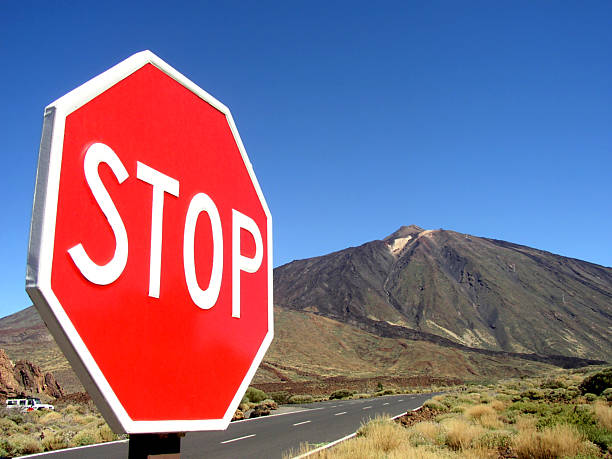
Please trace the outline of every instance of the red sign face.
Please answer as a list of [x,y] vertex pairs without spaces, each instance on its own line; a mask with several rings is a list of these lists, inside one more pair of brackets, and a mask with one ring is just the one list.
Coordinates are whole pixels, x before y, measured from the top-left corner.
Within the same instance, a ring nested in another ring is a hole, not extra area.
[[[151,53],[146,52],[137,54],[48,107],[43,135],[30,247],[27,289],[46,322],[114,430],[133,433],[225,429],[272,339],[272,255],[270,214],[228,109]],[[40,176],[48,166],[48,176]]]

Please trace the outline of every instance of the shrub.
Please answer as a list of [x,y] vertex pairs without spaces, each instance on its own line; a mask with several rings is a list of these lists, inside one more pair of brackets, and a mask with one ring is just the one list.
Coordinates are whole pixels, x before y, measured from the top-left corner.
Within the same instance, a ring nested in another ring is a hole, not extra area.
[[279,391],[277,392],[273,392],[269,394],[270,398],[277,402],[279,404],[287,404],[290,396],[288,392],[284,391]]
[[105,442],[109,442],[115,440],[117,437],[107,424],[103,424],[102,426],[98,428],[98,434],[101,439],[101,441]]
[[503,411],[505,408],[505,406],[503,402],[499,400],[495,400],[491,402],[490,407],[499,412]]
[[604,390],[601,395],[607,400],[607,401],[612,402],[612,388],[608,388]]
[[244,400],[243,398],[243,402],[241,402],[238,408],[240,410],[243,412],[245,412],[249,410],[250,408],[250,406],[248,402],[244,402]]
[[9,446],[11,450],[10,454],[15,455],[19,455],[32,454],[39,453],[43,451],[42,445],[40,441],[27,435],[23,434],[18,434],[11,436],[8,440]]
[[490,448],[500,449],[501,448],[505,449],[510,447],[512,443],[512,436],[511,432],[502,430],[497,430],[488,432],[478,439],[478,444],[483,447]]
[[542,383],[541,388],[546,389],[564,389],[567,387],[565,383],[565,382],[560,379],[549,379]]
[[0,418],[0,432],[7,434],[10,434],[15,432],[18,428],[17,424],[12,420],[8,418]]
[[351,397],[353,394],[353,392],[347,389],[342,389],[334,391],[329,398],[330,400],[335,399],[341,399]]
[[53,411],[49,411],[44,414],[44,415],[40,417],[39,422],[45,425],[49,424],[62,418],[62,416],[60,413]]
[[540,400],[544,398],[544,392],[540,390],[536,389],[528,389],[520,394],[522,398],[525,398],[531,400]]
[[402,442],[403,437],[406,433],[404,429],[397,424],[385,418],[378,417],[361,426],[357,431],[357,437],[366,437],[371,446],[374,450],[388,453],[398,448]]
[[440,433],[440,428],[439,424],[429,421],[424,421],[416,424],[412,426],[412,430],[419,434],[425,439],[431,442],[435,442],[437,438]]
[[465,415],[470,418],[476,419],[480,419],[486,415],[493,416],[497,416],[497,413],[495,409],[489,405],[480,404],[482,405],[475,405],[468,408],[464,411]]
[[252,387],[248,387],[247,392],[246,390],[245,397],[249,398],[247,400],[254,403],[258,403],[270,397],[263,391]]
[[447,410],[446,406],[445,406],[439,402],[429,399],[431,400],[426,401],[423,406],[434,410],[441,411],[447,411]]
[[44,437],[42,441],[42,444],[45,451],[51,451],[59,449],[63,449],[69,447],[69,444],[61,433],[57,433],[50,431],[44,431]]
[[1,438],[0,439],[0,457],[10,457],[11,453],[12,453],[12,449],[7,439]]
[[484,430],[482,427],[471,424],[463,420],[454,418],[456,419],[449,419],[448,421],[444,426],[446,435],[445,444],[450,448],[456,450],[468,449],[477,438],[484,434]]
[[586,393],[585,395],[585,399],[589,402],[594,402],[597,398],[597,396],[595,394],[591,393]]
[[97,443],[101,442],[101,438],[97,429],[86,429],[80,431],[73,437],[71,442],[72,446],[83,446]]
[[594,374],[588,377],[580,384],[579,388],[582,394],[592,393],[596,395],[601,395],[605,389],[612,387],[612,368],[609,368]]
[[311,403],[314,401],[313,397],[310,395],[294,395],[289,398],[288,403],[292,404],[296,404]]
[[520,431],[514,439],[514,450],[519,459],[527,458],[540,459],[544,459],[568,456],[575,456],[579,454],[598,454],[597,448],[591,443],[585,440],[575,427],[566,425],[558,425],[545,429],[540,432],[533,430]]
[[612,432],[612,406],[609,406],[602,402],[597,402],[593,407],[594,414],[598,421],[608,430]]

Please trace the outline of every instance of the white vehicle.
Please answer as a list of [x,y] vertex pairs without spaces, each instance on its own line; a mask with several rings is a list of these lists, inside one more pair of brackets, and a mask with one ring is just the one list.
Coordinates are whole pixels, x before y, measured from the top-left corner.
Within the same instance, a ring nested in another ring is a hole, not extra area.
[[6,400],[6,409],[19,409],[23,411],[31,411],[44,409],[47,410],[54,410],[54,406],[50,404],[46,404],[42,403],[40,399],[32,397],[25,398],[10,398]]

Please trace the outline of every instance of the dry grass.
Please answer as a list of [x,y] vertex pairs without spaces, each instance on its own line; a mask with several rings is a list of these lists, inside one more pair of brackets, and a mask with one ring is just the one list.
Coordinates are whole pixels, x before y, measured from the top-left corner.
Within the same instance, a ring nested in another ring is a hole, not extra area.
[[593,407],[594,413],[599,422],[608,430],[612,432],[612,406],[608,406],[605,402],[597,402]]
[[485,414],[481,416],[478,420],[479,424],[484,427],[488,429],[499,429],[503,428],[504,424],[496,413],[491,413],[489,414]]
[[[357,438],[342,443],[332,448],[323,450],[308,457],[315,459],[353,459],[357,458],[388,459],[457,459],[461,456],[449,451],[441,451],[429,446],[414,446],[410,444],[410,436],[408,430],[389,420],[378,418],[359,428]],[[315,449],[302,444],[300,450],[283,455],[283,458],[296,457]]]
[[19,433],[10,436],[7,441],[8,445],[8,449],[11,451],[11,455],[19,455],[32,454],[39,453],[43,451],[42,443],[38,440],[28,435]]
[[504,410],[506,406],[502,401],[498,400],[493,400],[490,405],[492,408],[498,412],[500,412]]
[[475,440],[484,434],[484,429],[480,426],[472,424],[471,423],[459,418],[452,418],[447,420],[443,424],[446,438],[445,443],[448,447],[454,450],[462,450],[469,449]]
[[513,442],[514,450],[519,459],[541,459],[558,458],[568,456],[575,456],[581,454],[598,454],[599,450],[596,446],[585,440],[575,427],[566,425],[557,425],[539,432],[535,430],[524,430],[518,433]]
[[366,424],[361,426],[357,432],[357,438],[362,437],[367,440],[367,444],[376,450],[387,453],[399,448],[400,444],[408,442],[408,435],[406,430],[396,423],[382,417],[378,417]]
[[485,446],[477,446],[470,449],[463,450],[461,454],[461,458],[472,459],[495,459],[498,457],[498,453],[497,449],[484,447]]
[[[423,421],[398,430],[386,420],[378,419],[360,429],[358,437],[321,452],[312,457],[325,458],[496,458],[500,457],[535,458],[607,458],[612,450],[612,406],[602,400],[590,405],[573,386],[562,379],[560,370],[554,374],[555,378],[529,378],[507,381],[502,384],[473,386],[468,393],[465,388],[433,398],[426,405],[442,409],[433,420]],[[580,382],[589,372],[583,372],[579,377],[568,378],[570,383]],[[528,394],[537,394],[538,398],[531,398]]]
[[39,418],[39,422],[44,425],[47,425],[57,421],[58,420],[62,418],[62,415],[58,412],[53,411],[49,411]]
[[478,404],[480,405],[475,405],[468,408],[463,413],[469,418],[475,419],[477,420],[486,415],[497,415],[496,411],[491,405],[485,404]]
[[524,415],[518,417],[515,424],[516,429],[520,432],[527,431],[532,431],[536,430],[537,420],[534,416],[528,415]]
[[428,441],[432,443],[436,442],[437,439],[441,432],[440,424],[434,422],[428,421],[423,421],[425,422],[420,422],[412,426],[411,430],[419,434],[423,438]]

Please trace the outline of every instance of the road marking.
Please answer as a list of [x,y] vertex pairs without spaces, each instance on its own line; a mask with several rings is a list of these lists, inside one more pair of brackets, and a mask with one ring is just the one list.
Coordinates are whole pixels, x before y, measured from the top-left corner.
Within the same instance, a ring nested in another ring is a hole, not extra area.
[[263,420],[271,418],[277,416],[281,416],[307,412],[326,409],[324,406],[319,408],[305,408],[294,411],[283,413],[276,414],[272,414],[268,416],[264,416],[234,421],[231,424],[254,421]]
[[387,403],[383,403],[383,406],[389,405],[388,401]]
[[363,409],[364,410],[372,408],[372,406],[368,406],[361,409]]
[[230,443],[233,442],[256,436],[256,434],[252,434],[250,435],[244,436],[228,440],[220,442],[222,444]]
[[[342,442],[352,438],[356,437],[357,433],[355,432],[337,440],[327,444],[308,452],[294,458],[292,459],[304,459],[312,455],[324,450],[332,447]],[[393,420],[405,415],[407,413],[405,412],[390,418]],[[419,406],[411,411],[416,411],[420,409],[424,405]]]
[[303,459],[307,457],[329,448],[330,448],[342,442],[357,436],[356,432],[355,432],[330,443],[327,444],[308,452],[294,458],[292,459]]
[[298,426],[304,424],[306,424],[311,422],[311,420],[306,420],[308,421],[299,422],[292,425],[294,426]]
[[87,449],[96,447],[100,447],[114,444],[123,443],[128,443],[128,439],[123,440],[119,440],[108,442],[70,448],[65,448],[46,452],[29,455],[29,457],[35,457],[53,455],[57,453],[60,453],[68,451],[74,451],[83,449]]
[[348,413],[346,412],[342,412],[334,414],[334,416],[337,416],[342,415]]
[[398,402],[402,402],[403,400],[404,399],[399,399]]
[[333,406],[330,407],[333,408],[337,407],[337,405],[333,405]]

